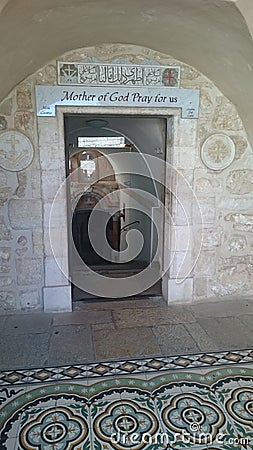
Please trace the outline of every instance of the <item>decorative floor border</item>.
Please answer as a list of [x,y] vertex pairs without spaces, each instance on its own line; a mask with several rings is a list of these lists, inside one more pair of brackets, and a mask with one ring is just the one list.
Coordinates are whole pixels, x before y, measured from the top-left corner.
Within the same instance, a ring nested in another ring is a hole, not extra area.
[[114,361],[94,362],[82,365],[69,365],[57,367],[40,368],[24,370],[12,370],[0,372],[0,386],[16,385],[66,381],[91,378],[91,379],[111,376],[122,376],[140,374],[148,374],[162,372],[170,370],[175,370],[205,368],[211,368],[219,366],[238,364],[253,364],[253,349],[213,352],[159,357],[151,357],[138,359],[132,358]]
[[164,449],[186,450],[194,447],[199,450],[251,450],[253,446],[252,412],[253,394],[253,365],[234,364],[224,367],[218,367],[202,372],[185,370],[169,371],[155,374],[148,379],[145,375],[92,379],[90,384],[83,380],[23,386],[0,387],[0,450],[16,450],[60,448],[130,450],[139,450],[148,448],[149,450]]

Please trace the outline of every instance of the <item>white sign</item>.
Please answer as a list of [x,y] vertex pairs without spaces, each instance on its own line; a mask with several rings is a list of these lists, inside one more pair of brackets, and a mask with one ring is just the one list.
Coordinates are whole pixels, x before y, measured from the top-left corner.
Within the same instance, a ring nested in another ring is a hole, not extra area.
[[55,106],[91,106],[132,107],[153,108],[157,107],[162,108],[182,108],[182,118],[198,118],[199,104],[199,90],[191,89],[180,89],[164,87],[165,88],[154,88],[142,87],[136,88],[114,87],[81,87],[45,86],[35,86],[36,94],[37,116],[55,116],[56,113]]
[[[105,137],[78,137],[78,147],[84,147],[91,148],[95,147],[116,148],[114,147],[121,148],[119,147],[124,148],[126,145],[125,141],[125,137],[118,136],[114,137],[109,137],[103,136]],[[86,121],[86,123],[88,122],[90,121]]]

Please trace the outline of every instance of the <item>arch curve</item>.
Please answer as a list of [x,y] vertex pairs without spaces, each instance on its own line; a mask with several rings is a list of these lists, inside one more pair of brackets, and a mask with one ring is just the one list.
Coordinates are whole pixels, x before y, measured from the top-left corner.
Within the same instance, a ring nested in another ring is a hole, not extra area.
[[0,42],[2,43],[0,52],[1,72],[0,99],[4,99],[19,82],[65,52],[82,46],[84,42],[88,45],[100,45],[105,42],[112,44],[119,42],[127,44],[131,35],[131,44],[147,47],[159,52],[173,55],[173,57],[195,67],[213,81],[225,95],[236,105],[251,139],[253,142],[253,111],[251,106],[253,102],[253,73],[252,69],[253,49],[252,38],[249,31],[253,26],[252,1],[248,0],[229,1],[221,0],[186,0],[157,0],[155,7],[153,1],[149,0],[136,2],[132,0],[126,2],[120,0],[116,3],[112,0],[105,2],[98,0],[91,2],[76,0],[56,0],[52,2],[36,0],[27,0],[25,8],[22,0],[2,0],[0,4]]

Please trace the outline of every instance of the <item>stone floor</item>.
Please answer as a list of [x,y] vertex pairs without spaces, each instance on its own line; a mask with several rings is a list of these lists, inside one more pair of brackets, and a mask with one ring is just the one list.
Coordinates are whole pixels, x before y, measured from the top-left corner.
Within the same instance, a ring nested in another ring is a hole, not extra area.
[[72,313],[49,314],[30,314],[8,315],[0,316],[0,370],[26,369],[61,365],[82,364],[89,362],[109,360],[116,360],[122,358],[141,358],[147,356],[159,356],[253,348],[253,299],[248,298],[238,299],[230,299],[185,305],[167,306],[161,298],[151,297],[149,298],[76,302]]

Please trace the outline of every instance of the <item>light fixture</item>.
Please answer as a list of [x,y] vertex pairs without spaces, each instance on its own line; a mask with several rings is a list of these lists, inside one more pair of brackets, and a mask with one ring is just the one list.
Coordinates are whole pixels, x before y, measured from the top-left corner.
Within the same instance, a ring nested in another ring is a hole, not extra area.
[[90,120],[86,120],[86,124],[91,127],[94,128],[102,128],[106,126],[107,124],[108,126],[108,121],[107,121],[103,119],[88,119]]

